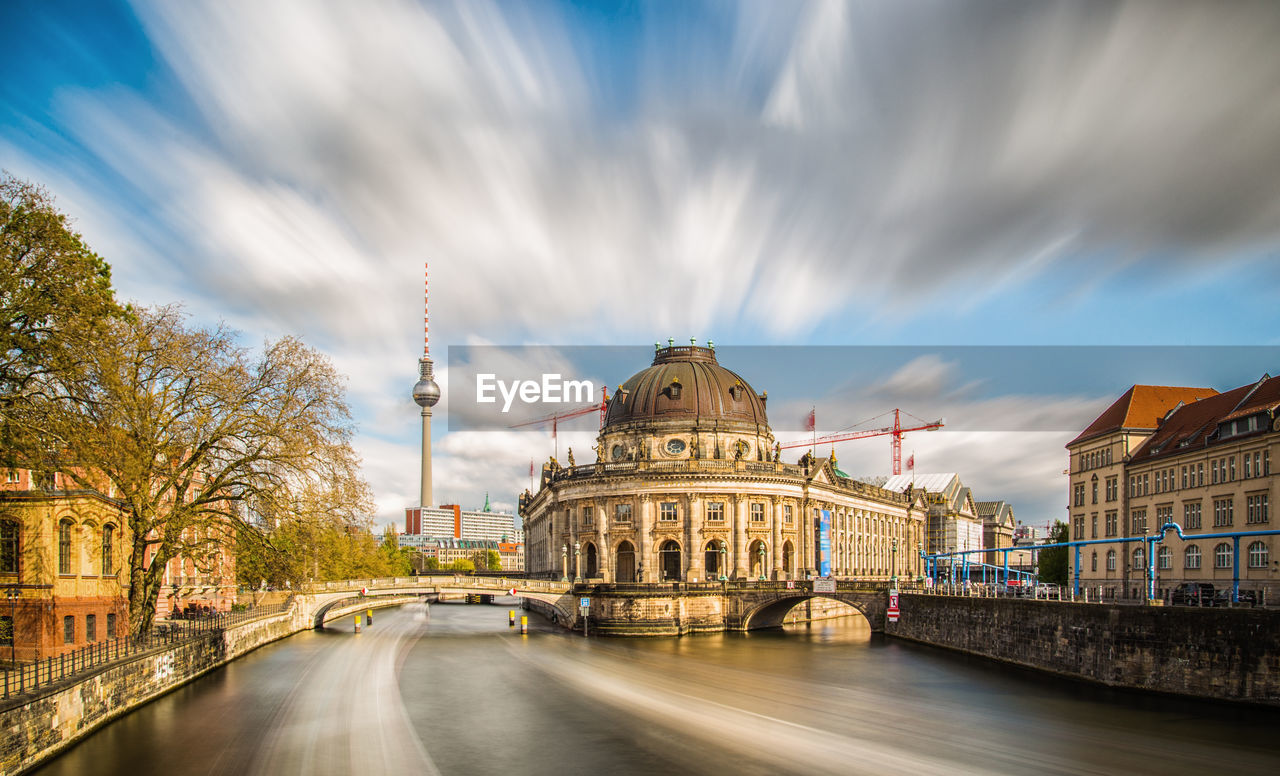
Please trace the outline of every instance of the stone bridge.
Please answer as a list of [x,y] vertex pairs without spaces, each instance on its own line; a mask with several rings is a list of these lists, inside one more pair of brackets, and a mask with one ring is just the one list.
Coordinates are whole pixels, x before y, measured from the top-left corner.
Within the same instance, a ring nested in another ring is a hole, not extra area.
[[363,604],[373,608],[407,596],[478,595],[512,595],[538,603],[562,621],[571,621],[575,616],[575,599],[570,593],[572,585],[565,583],[517,578],[477,577],[463,575],[427,576],[366,579],[312,584],[302,587],[294,598],[298,613],[313,627],[318,628],[340,611],[358,610]]
[[[754,630],[781,626],[787,613],[797,605],[813,598],[826,598],[850,605],[863,615],[874,632],[884,631],[889,585],[840,581],[832,592],[814,592],[814,582],[737,581],[722,583],[619,584],[576,587],[570,598],[590,597],[589,626],[593,632],[624,636],[647,635],[682,635],[687,633]],[[575,616],[572,627],[582,627],[582,620]]]
[[815,582],[738,581],[721,583],[616,584],[600,585],[511,578],[458,575],[436,575],[320,583],[304,587],[295,597],[297,616],[311,627],[321,627],[326,620],[338,615],[402,601],[406,596],[514,595],[556,623],[568,628],[583,628],[578,599],[589,598],[588,625],[593,632],[614,635],[681,635],[694,632],[743,631],[782,626],[786,614],[797,605],[815,597],[836,600],[852,606],[866,618],[874,632],[884,631],[889,585],[840,581],[831,592],[815,592]]

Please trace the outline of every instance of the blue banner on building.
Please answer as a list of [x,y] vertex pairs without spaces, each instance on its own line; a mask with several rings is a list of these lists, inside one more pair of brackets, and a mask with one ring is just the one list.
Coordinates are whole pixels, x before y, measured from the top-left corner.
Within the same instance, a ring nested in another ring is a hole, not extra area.
[[827,577],[831,575],[831,511],[821,509],[817,527],[817,552],[816,565],[820,577]]

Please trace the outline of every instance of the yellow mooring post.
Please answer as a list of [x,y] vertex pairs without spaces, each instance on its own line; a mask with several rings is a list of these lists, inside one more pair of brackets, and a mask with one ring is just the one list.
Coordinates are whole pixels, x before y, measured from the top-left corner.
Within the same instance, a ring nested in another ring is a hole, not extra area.
[[373,622],[372,610],[370,607],[366,612],[366,619],[369,626],[371,626]]
[[514,627],[515,623],[515,614],[514,610],[509,610],[509,627]]
[[520,631],[522,635],[527,635],[528,631],[528,616],[522,616],[521,618]]
[[354,619],[354,633],[360,633],[362,629],[362,620],[361,615],[357,614]]

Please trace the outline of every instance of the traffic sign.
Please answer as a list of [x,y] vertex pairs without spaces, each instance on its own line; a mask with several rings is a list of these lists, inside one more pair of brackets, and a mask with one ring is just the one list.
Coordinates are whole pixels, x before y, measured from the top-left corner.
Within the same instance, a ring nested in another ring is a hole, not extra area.
[[589,608],[590,604],[590,597],[581,597],[579,603],[580,607],[585,608]]

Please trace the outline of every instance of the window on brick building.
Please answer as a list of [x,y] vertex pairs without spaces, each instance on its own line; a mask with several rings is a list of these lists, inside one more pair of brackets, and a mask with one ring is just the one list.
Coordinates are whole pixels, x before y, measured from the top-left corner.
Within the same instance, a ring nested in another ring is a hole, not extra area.
[[1183,528],[1189,530],[1197,530],[1201,528],[1201,502],[1184,503]]
[[97,620],[95,614],[88,614],[85,619],[86,633],[86,641],[93,644],[97,639]]
[[0,573],[13,574],[19,573],[19,549],[20,527],[16,521],[0,521]]
[[59,524],[58,555],[58,573],[63,574],[72,574],[72,542],[73,524],[70,519],[62,519]]
[[114,562],[113,553],[115,526],[110,524],[103,526],[102,535],[101,558],[101,572],[103,576],[110,576],[114,574]]
[[1256,495],[1247,496],[1247,522],[1252,524],[1261,523],[1266,523],[1268,520],[1268,494],[1258,494]]
[[13,618],[8,615],[0,616],[0,645],[5,646],[12,646],[14,643],[14,631]]
[[117,632],[117,615],[114,613],[108,613],[106,616],[106,625],[107,631],[106,635],[108,639],[116,638]]
[[63,632],[64,644],[75,644],[75,620],[74,616],[68,615],[63,617]]
[[1112,571],[1116,570],[1116,550],[1110,550],[1107,552],[1106,561],[1107,571]]

